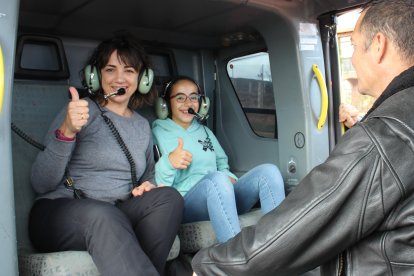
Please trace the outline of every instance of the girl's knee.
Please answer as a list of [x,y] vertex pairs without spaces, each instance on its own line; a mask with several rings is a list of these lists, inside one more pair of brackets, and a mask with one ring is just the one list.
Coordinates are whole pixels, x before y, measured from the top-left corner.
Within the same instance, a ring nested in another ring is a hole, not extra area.
[[256,173],[264,180],[266,180],[267,185],[274,187],[274,189],[283,190],[284,192],[284,185],[283,178],[277,166],[273,164],[263,164],[255,168],[257,169]]
[[279,172],[279,170],[277,166],[273,164],[269,163],[264,163],[266,164],[262,164],[256,167],[256,169],[263,171],[268,171],[272,172],[276,171]]
[[281,174],[277,166],[273,164],[268,163],[257,166],[256,168],[255,168],[259,174],[263,176],[263,177],[267,177],[275,179],[276,178],[281,178]]

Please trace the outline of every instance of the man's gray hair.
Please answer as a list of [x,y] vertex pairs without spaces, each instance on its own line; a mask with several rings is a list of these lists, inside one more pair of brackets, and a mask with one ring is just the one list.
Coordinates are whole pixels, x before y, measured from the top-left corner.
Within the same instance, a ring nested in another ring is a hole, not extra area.
[[364,17],[361,21],[360,30],[362,34],[364,34],[366,40],[365,47],[367,50],[371,44],[374,37],[378,32],[382,33],[398,47],[400,51],[401,57],[410,62],[414,62],[414,0],[373,0],[366,4],[364,11],[366,12]]

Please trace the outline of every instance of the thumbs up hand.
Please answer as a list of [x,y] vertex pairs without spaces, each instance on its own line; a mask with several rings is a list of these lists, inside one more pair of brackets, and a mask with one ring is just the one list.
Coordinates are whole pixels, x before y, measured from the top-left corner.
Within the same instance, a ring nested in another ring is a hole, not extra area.
[[178,138],[178,145],[174,151],[170,153],[168,157],[171,164],[175,169],[185,169],[191,164],[192,160],[192,154],[188,151],[183,149],[184,143],[182,139],[183,138]]
[[67,113],[65,119],[63,123],[59,129],[63,132],[63,135],[69,138],[73,138],[81,129],[87,122],[89,115],[88,101],[79,98],[79,93],[74,87],[70,87],[69,89],[71,96],[71,100],[68,105],[67,109]]

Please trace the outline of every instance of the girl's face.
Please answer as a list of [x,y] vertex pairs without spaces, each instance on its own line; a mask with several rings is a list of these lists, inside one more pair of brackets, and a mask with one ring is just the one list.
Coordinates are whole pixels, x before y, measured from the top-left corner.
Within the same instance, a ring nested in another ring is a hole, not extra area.
[[101,69],[101,84],[105,95],[107,95],[116,92],[119,88],[124,88],[126,93],[123,95],[117,95],[109,98],[109,102],[118,103],[128,103],[130,97],[136,92],[138,84],[138,77],[139,73],[136,69],[129,65],[123,63],[118,56],[116,49],[111,55],[106,66]]
[[190,126],[193,119],[194,115],[188,113],[188,109],[191,108],[197,112],[199,108],[199,93],[198,88],[196,84],[189,80],[181,80],[176,82],[171,89],[170,98],[170,103],[172,115],[172,120],[179,125],[186,129]]

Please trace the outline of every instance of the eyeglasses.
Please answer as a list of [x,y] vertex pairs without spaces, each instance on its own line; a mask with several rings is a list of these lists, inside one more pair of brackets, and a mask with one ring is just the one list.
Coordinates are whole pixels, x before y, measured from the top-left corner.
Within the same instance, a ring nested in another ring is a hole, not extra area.
[[194,103],[199,101],[200,95],[201,94],[195,94],[195,93],[188,95],[188,96],[182,93],[179,93],[175,95],[170,97],[170,99],[175,98],[175,100],[179,103],[184,103],[187,99],[187,98],[191,101],[189,102],[194,102]]

